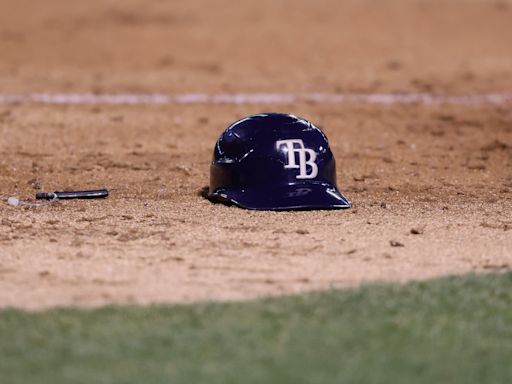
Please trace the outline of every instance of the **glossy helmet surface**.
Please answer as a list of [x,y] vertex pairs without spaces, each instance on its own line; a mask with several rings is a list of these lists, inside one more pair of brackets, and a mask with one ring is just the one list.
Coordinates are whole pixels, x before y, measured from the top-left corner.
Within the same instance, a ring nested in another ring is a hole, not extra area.
[[250,116],[234,123],[223,132],[216,143],[212,160],[210,178],[209,199],[249,209],[266,210],[319,209],[351,208],[351,202],[341,194],[336,184],[335,160],[328,144],[327,138],[321,130],[306,120],[287,114],[270,113]]

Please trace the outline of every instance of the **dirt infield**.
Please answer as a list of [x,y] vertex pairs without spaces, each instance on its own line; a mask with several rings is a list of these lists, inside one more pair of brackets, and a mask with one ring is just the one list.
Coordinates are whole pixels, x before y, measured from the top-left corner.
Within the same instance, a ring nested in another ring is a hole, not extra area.
[[[512,103],[457,105],[337,103],[305,102],[263,104],[117,105],[44,105],[24,102],[0,104],[0,279],[0,306],[39,308],[60,305],[98,305],[115,302],[179,302],[210,299],[244,299],[261,295],[291,293],[377,280],[400,281],[473,271],[504,270],[512,266]],[[208,5],[204,2],[114,1],[82,4],[63,1],[0,3],[0,89],[2,94],[61,93],[218,93],[291,92],[359,93],[396,92],[460,95],[512,92],[512,3],[488,1],[401,1],[386,2],[344,1],[277,1]],[[309,119],[325,130],[336,158],[339,188],[355,203],[352,210],[304,212],[257,212],[211,204],[200,195],[208,184],[209,164],[215,139],[229,123],[245,115],[266,111],[290,112]],[[69,201],[35,209],[14,208],[4,204],[8,196],[31,197],[35,192],[102,187],[111,188],[111,197],[102,201]]]

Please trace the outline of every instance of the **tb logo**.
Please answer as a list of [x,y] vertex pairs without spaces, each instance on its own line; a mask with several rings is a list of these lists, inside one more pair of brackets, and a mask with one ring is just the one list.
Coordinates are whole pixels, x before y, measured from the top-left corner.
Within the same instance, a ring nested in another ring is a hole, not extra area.
[[[315,162],[317,155],[314,150],[304,147],[303,141],[300,139],[290,139],[286,140],[278,140],[276,143],[276,148],[278,151],[282,149],[287,156],[287,164],[283,167],[286,169],[300,169],[299,174],[295,177],[298,179],[312,179],[316,177],[318,173],[318,167]],[[308,165],[310,169],[310,173],[308,173]]]

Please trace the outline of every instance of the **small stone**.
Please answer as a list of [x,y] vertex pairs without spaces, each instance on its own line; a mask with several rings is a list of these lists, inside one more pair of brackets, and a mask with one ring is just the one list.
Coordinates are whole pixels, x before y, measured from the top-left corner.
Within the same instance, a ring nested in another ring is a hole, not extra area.
[[404,247],[404,244],[394,240],[390,240],[390,242],[389,242],[392,247]]
[[19,199],[18,199],[15,197],[9,197],[7,203],[12,206],[18,206],[19,204]]

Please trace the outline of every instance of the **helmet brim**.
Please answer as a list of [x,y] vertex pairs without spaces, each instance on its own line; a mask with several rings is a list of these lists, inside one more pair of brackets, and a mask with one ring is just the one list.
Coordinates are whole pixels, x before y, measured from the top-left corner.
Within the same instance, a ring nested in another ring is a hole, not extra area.
[[245,190],[241,190],[225,188],[220,188],[208,194],[209,200],[230,205],[233,204],[242,208],[257,210],[302,210],[325,209],[345,209],[351,207],[351,203],[337,188],[325,183],[314,183],[310,182],[276,187],[268,187],[252,188]]

